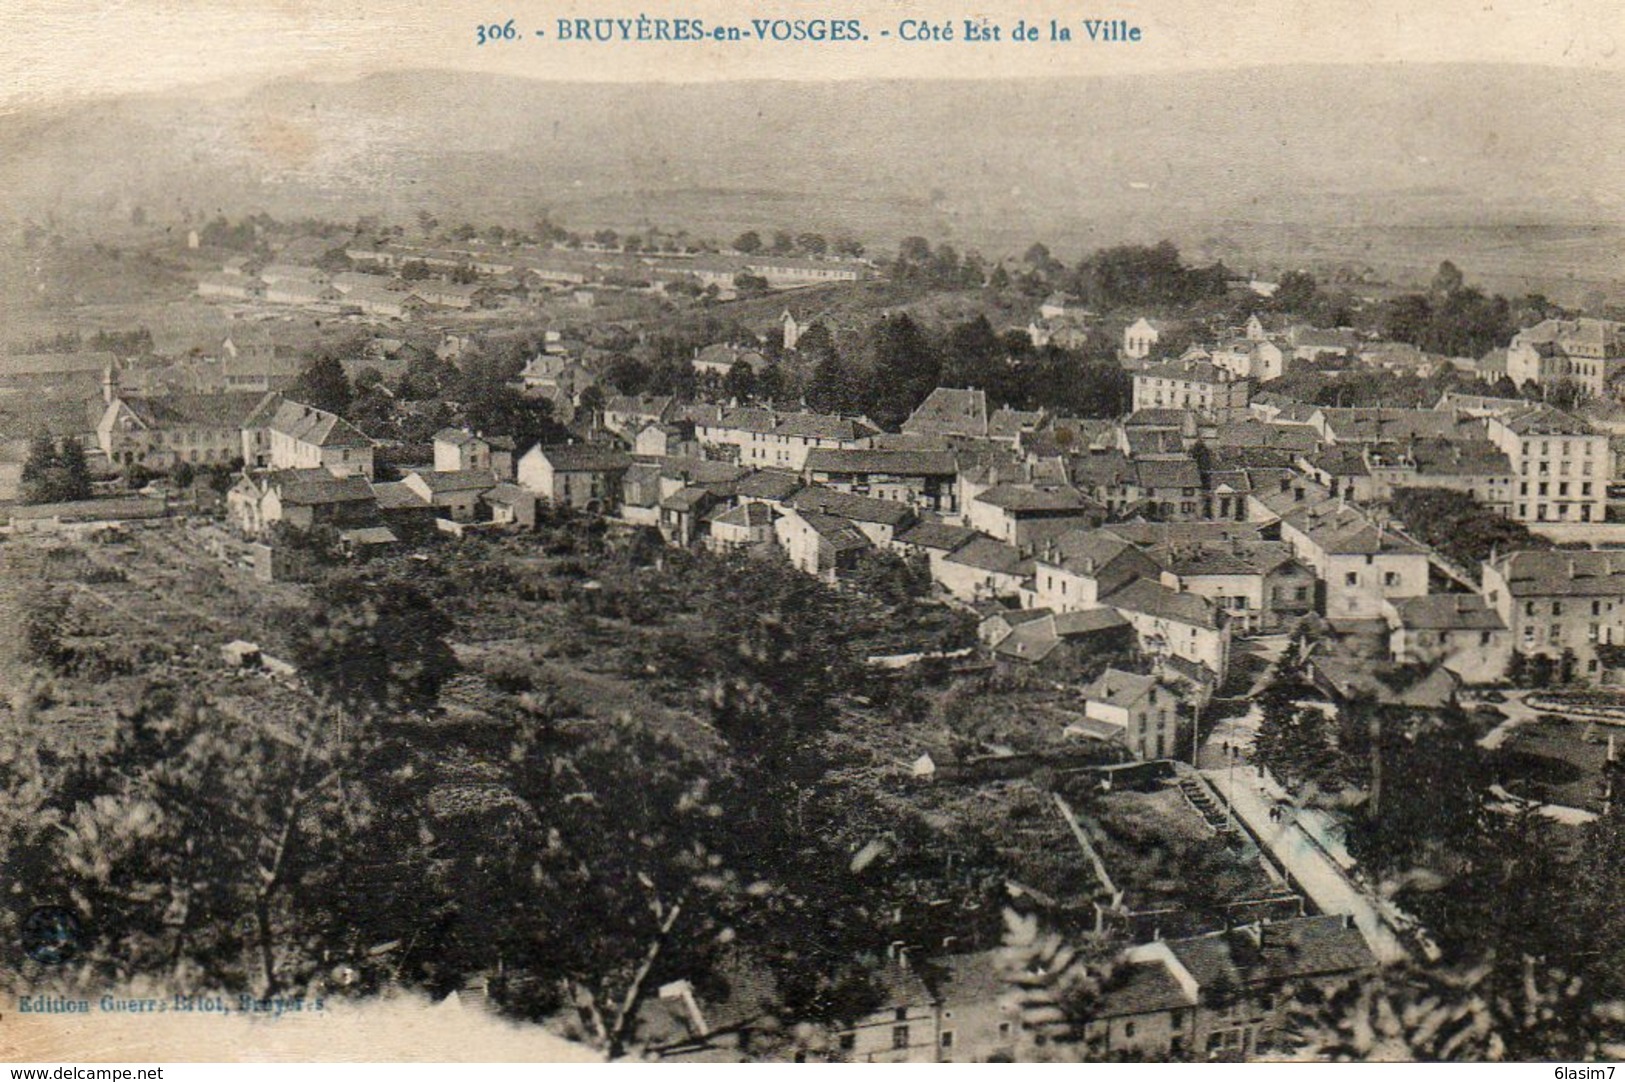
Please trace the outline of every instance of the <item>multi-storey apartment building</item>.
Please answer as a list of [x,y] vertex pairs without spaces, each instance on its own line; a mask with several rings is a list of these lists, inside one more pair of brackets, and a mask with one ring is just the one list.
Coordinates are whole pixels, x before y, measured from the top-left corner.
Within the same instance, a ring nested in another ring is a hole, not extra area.
[[1133,410],[1169,408],[1195,410],[1219,421],[1241,420],[1246,416],[1250,398],[1251,382],[1213,364],[1202,361],[1175,361],[1147,366],[1133,375]]
[[1513,518],[1524,522],[1602,522],[1605,518],[1611,464],[1608,437],[1594,431],[1581,419],[1547,406],[1536,406],[1520,413],[1489,416],[1486,422],[1489,439],[1505,454],[1512,465],[1516,486],[1511,505]]

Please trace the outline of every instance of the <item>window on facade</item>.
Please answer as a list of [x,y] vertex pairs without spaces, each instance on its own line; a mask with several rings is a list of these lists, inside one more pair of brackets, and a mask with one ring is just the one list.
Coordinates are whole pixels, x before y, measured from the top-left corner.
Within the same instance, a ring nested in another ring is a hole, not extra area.
[[1384,582],[1385,586],[1394,587],[1400,585],[1400,577],[1398,573],[1390,571],[1384,573]]
[[1131,1021],[1124,1024],[1124,1036],[1131,1038],[1136,1035],[1136,1023]]
[[905,1021],[908,1016],[908,1007],[896,1007],[894,1013],[894,1018],[898,1021]]
[[851,1033],[844,1033],[840,1035],[838,1043],[840,1049],[844,1051],[851,1051],[855,1046],[855,1034]]
[[1000,1039],[1005,1039],[1009,1037],[1011,1033],[1011,1023],[1007,1022],[1000,1022],[998,1025],[998,1035]]
[[892,1048],[899,1050],[908,1048],[910,1044],[910,1028],[905,1025],[893,1027],[892,1034]]
[[1559,601],[1553,601],[1551,610],[1554,617],[1562,615],[1562,603]]
[[1357,586],[1359,582],[1359,577],[1357,572],[1348,572],[1345,576],[1345,584],[1350,587]]
[[950,1030],[944,1030],[941,1035],[941,1047],[944,1049],[952,1049],[954,1042],[954,1033]]

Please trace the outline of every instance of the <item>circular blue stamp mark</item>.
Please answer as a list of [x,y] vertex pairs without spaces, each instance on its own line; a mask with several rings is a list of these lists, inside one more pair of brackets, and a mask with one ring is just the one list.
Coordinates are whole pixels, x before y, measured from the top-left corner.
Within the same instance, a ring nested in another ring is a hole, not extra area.
[[67,962],[77,955],[81,945],[83,929],[77,915],[66,907],[52,905],[36,908],[27,916],[22,928],[22,947],[27,957],[44,964],[59,964]]

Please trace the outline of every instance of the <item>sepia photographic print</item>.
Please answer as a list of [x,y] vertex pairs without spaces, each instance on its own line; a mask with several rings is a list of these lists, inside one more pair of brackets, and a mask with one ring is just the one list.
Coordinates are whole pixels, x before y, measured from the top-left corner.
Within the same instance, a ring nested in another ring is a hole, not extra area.
[[0,5],[0,909],[0,1059],[17,1063],[1115,1063],[1544,1062],[1562,1079],[1606,1079],[1625,1045],[1625,809],[1612,801],[1625,764],[1625,22],[1607,0],[1036,3],[667,4],[137,0],[98,8],[16,0]]

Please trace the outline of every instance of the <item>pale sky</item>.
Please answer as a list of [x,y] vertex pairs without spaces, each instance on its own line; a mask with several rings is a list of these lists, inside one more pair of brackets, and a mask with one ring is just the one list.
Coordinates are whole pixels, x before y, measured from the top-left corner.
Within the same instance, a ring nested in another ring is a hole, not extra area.
[[[1519,62],[1620,71],[1625,9],[1615,0],[1421,0],[1346,0],[1135,0],[1098,6],[1069,0],[1017,0],[1002,8],[983,0],[854,0],[849,4],[720,0],[649,0],[639,6],[614,0],[449,0],[122,0],[71,6],[62,0],[0,0],[0,110],[61,99],[252,80],[281,73],[340,78],[389,69],[457,69],[566,80],[665,81],[933,77],[967,78],[1105,74],[1299,63],[1412,62]],[[858,17],[872,37],[867,44],[566,44],[553,39],[558,18],[635,17],[640,13],[739,25],[754,18]],[[965,18],[983,15],[1007,27],[1022,17],[1046,25],[1052,17],[1074,28],[1072,44],[913,44],[878,36],[908,18],[947,20],[958,30]],[[1139,44],[1093,45],[1082,42],[1085,17],[1120,18],[1143,29]],[[497,14],[516,16],[521,41],[476,47],[474,26]]]

